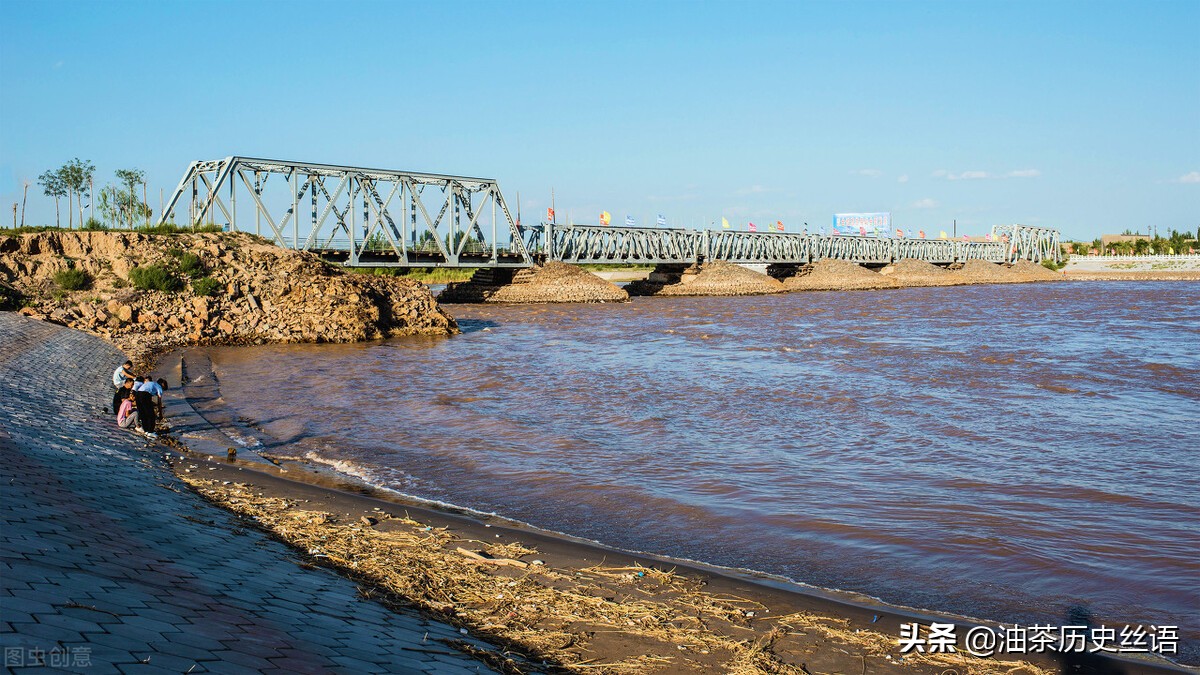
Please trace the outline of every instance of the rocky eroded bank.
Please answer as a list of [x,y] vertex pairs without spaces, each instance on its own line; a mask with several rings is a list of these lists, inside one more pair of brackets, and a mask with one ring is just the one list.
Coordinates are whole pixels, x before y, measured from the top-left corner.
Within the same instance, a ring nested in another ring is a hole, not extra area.
[[280,248],[252,235],[221,233],[162,235],[116,232],[45,232],[15,236],[0,236],[0,277],[9,288],[0,287],[0,302],[27,315],[91,332],[111,341],[136,360],[166,349],[189,344],[236,344],[357,341],[413,334],[450,334],[458,331],[454,320],[440,308],[424,284],[402,278],[353,274],[332,266],[311,254]]

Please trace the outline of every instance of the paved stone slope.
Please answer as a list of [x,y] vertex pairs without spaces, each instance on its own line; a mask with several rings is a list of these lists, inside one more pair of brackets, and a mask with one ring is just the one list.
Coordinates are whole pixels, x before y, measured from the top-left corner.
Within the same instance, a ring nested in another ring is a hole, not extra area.
[[354,583],[325,570],[300,568],[292,551],[256,531],[238,529],[235,517],[193,496],[165,467],[161,446],[148,446],[138,437],[118,429],[99,408],[112,400],[108,374],[124,357],[106,342],[76,331],[0,311],[0,370],[4,391],[0,399],[0,641],[8,668],[41,664],[58,672],[400,672],[473,673],[487,670],[481,663],[453,650],[440,640],[466,639],[455,628],[357,599]]

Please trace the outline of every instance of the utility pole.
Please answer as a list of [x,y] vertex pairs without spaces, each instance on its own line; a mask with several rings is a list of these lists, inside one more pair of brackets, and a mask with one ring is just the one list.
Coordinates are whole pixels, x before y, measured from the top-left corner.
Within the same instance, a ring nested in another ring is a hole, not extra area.
[[23,196],[21,206],[21,216],[20,223],[21,227],[25,227],[25,214],[28,188],[30,187],[30,182],[27,180],[23,180]]
[[17,211],[19,204],[15,202],[13,204],[13,228],[15,229],[17,226]]
[[957,239],[957,237],[956,218],[955,220],[954,218],[952,227],[953,231],[952,237],[953,239]]
[[89,176],[89,212],[90,210],[89,220],[94,220],[94,181],[93,177]]

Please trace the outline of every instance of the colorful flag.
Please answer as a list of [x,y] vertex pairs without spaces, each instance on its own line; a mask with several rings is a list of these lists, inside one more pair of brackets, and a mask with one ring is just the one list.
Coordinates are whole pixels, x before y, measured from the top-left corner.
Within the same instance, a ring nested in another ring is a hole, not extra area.
[[728,229],[731,227],[729,222],[726,218],[722,217],[721,221],[723,230],[724,229]]
[[785,231],[785,229],[784,225],[781,221],[777,221],[776,224],[776,229],[781,232]]
[[990,242],[992,241],[992,236],[990,232],[985,234],[985,241]]
[[599,221],[601,225],[606,226],[610,225],[611,219],[611,214],[606,211],[602,211],[599,217]]
[[547,212],[546,218],[547,222],[553,222],[555,217],[555,212],[553,208],[547,208]]
[[947,233],[943,230],[939,232],[941,233],[939,238],[944,239],[948,239],[948,237]]
[[896,229],[896,236],[899,238],[903,238],[904,236],[903,230],[899,229]]
[[657,217],[657,218],[656,222],[658,226],[664,226],[668,223],[667,222],[664,216],[660,214]]
[[748,223],[748,231],[751,232],[757,232],[757,228],[755,224],[751,222],[752,223]]
[[925,231],[923,230],[919,230],[919,238],[921,239],[925,239]]
[[860,225],[859,230],[859,234],[864,237],[867,236],[867,231],[865,226]]
[[630,227],[635,227],[636,222],[633,216],[627,215],[625,219],[625,226]]
[[964,234],[962,238],[964,242],[970,241],[968,235]]

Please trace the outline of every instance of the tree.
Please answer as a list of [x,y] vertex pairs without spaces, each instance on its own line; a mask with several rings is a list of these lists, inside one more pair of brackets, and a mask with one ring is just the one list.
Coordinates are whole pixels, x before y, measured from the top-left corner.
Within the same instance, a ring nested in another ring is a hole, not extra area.
[[143,181],[145,173],[135,167],[130,169],[119,169],[114,173],[119,181],[126,186],[128,199],[127,204],[128,208],[127,213],[129,217],[129,228],[133,228],[135,186]]
[[55,198],[56,208],[56,227],[61,227],[60,212],[60,198],[67,195],[67,191],[58,172],[47,170],[38,179],[38,184],[44,189],[44,195]]
[[[68,193],[70,209],[70,201],[73,197],[78,207],[81,228],[84,222],[82,200],[82,192],[92,179],[95,169],[91,162],[74,158],[58,170],[59,177]],[[73,216],[69,221],[69,227],[73,226]],[[71,211],[72,217],[75,211]]]
[[[98,190],[97,203],[102,219],[117,226],[128,219],[148,217],[152,214],[150,208],[132,193],[110,184]],[[130,203],[134,203],[131,211]]]
[[1150,243],[1147,239],[1138,238],[1133,244],[1134,253],[1138,255],[1142,255],[1146,254],[1150,247]]
[[469,232],[461,231],[454,234],[453,236],[448,232],[443,240],[449,252],[457,251],[459,246],[465,241],[464,252],[474,252],[481,249],[483,244],[483,239],[474,236]]

